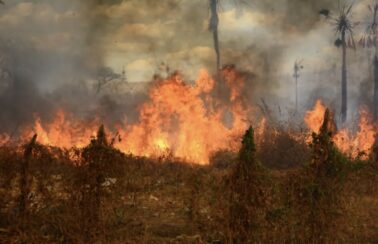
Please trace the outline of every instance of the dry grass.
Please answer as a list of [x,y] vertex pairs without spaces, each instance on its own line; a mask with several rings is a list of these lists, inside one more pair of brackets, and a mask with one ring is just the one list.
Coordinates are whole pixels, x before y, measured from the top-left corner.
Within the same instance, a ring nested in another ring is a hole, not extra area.
[[[25,148],[0,148],[0,243],[205,243],[225,243],[242,241],[234,237],[243,232],[245,243],[284,243],[378,243],[378,170],[373,162],[344,162],[346,166],[341,183],[333,178],[317,179],[309,167],[274,170],[265,169],[241,170],[237,155],[222,153],[217,155],[220,164],[205,166],[190,165],[168,158],[155,160],[122,154],[107,144],[92,144],[84,149],[74,149],[67,151],[38,145],[34,148],[27,171],[29,188],[26,195],[28,215],[24,224],[20,223],[20,182]],[[314,205],[313,187],[315,183],[333,197],[323,198]],[[314,239],[313,227],[317,225],[323,227],[319,237]],[[337,204],[330,204],[329,199],[333,201],[337,197]],[[331,234],[334,239],[327,239]],[[337,215],[329,215],[330,211]],[[240,175],[247,174],[247,178]]]

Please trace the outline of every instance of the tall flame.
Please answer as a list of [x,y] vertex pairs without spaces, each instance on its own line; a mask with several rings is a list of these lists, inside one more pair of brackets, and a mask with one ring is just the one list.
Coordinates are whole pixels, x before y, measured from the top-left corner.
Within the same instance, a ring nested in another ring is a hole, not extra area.
[[[223,74],[225,77],[226,85],[229,86],[230,94],[228,105],[219,106],[220,102],[212,93],[215,86],[215,81],[206,71],[201,70],[195,84],[188,84],[183,81],[181,76],[177,74],[165,80],[155,82],[149,91],[149,99],[139,107],[139,121],[135,124],[124,123],[117,126],[118,132],[123,141],[116,144],[117,148],[126,153],[143,156],[160,156],[168,154],[188,161],[203,164],[207,164],[212,153],[221,149],[237,149],[238,144],[233,143],[232,138],[241,134],[243,130],[247,127],[246,118],[248,110],[240,98],[244,80],[239,77],[231,70]],[[37,115],[32,128],[24,128],[23,138],[30,137],[31,132],[37,133],[39,142],[43,144],[65,148],[76,147],[82,147],[88,144],[89,140],[95,133],[99,124],[98,121],[88,122],[78,120],[72,115],[60,109],[52,122],[43,122]],[[231,124],[224,121],[226,115],[232,118]]]
[[76,147],[83,147],[88,144],[89,139],[96,134],[97,130],[97,123],[94,122],[90,123],[82,121],[77,120],[73,115],[68,114],[62,110],[59,110],[56,114],[53,121],[49,123],[42,123],[41,119],[36,115],[35,120],[33,127],[24,129],[24,137],[30,137],[31,132],[38,134],[38,141],[43,144],[48,145],[65,148]]
[[224,114],[224,109],[215,108],[214,104],[216,103],[210,93],[214,89],[215,82],[207,72],[203,70],[199,73],[199,77],[194,85],[189,85],[184,83],[178,74],[169,79],[157,83],[149,92],[149,101],[143,104],[140,109],[140,120],[139,124],[129,126],[123,133],[126,142],[118,146],[124,150],[139,155],[153,156],[154,154],[158,155],[169,150],[175,156],[193,162],[198,162],[204,164],[208,163],[210,155],[217,150],[229,148],[231,143],[227,139],[233,135],[242,131],[247,125],[240,117],[241,114],[246,115],[246,110],[241,104],[236,102],[237,92],[231,92],[231,111],[233,118],[233,124],[230,129],[223,123],[222,118]]
[[[362,153],[369,155],[375,142],[375,137],[377,132],[376,129],[377,128],[374,124],[367,108],[364,107],[360,109],[360,117],[358,126],[358,130],[354,133],[347,128],[337,131],[333,137],[334,142],[338,149],[342,152],[354,158],[358,157]],[[307,126],[312,132],[318,133],[321,126],[323,122],[324,117],[324,113],[326,109],[321,100],[317,100],[315,105],[313,109],[307,112],[304,119]]]
[[326,110],[326,107],[325,107],[320,99],[318,99],[315,104],[314,108],[311,110],[306,112],[304,120],[308,128],[313,132],[318,133],[322,124],[324,119],[324,115]]
[[[110,128],[111,132],[115,130],[122,140],[114,145],[123,152],[141,156],[158,157],[166,155],[177,157],[193,163],[207,164],[212,154],[219,150],[229,150],[236,151],[241,141],[234,138],[239,138],[248,126],[248,116],[253,112],[251,106],[246,106],[242,94],[245,89],[245,79],[232,68],[222,70],[222,79],[229,92],[229,96],[226,100],[215,95],[217,86],[213,78],[204,70],[200,71],[198,79],[192,84],[185,83],[179,73],[164,80],[157,81],[150,87],[148,99],[138,108],[139,114],[138,123],[132,124],[125,122]],[[52,122],[44,122],[36,115],[34,124],[21,130],[21,138],[29,138],[32,133],[37,133],[39,142],[43,144],[64,148],[82,147],[88,144],[91,137],[94,136],[100,123],[96,120],[90,122],[80,120],[73,115],[60,109]],[[343,152],[356,158],[361,152],[370,153],[375,140],[376,128],[367,109],[363,108],[360,112],[360,118],[358,129],[355,133],[348,129],[333,131],[335,145]],[[321,100],[317,100],[314,108],[306,113],[304,120],[310,130],[317,133],[323,122],[325,107]],[[256,143],[262,142],[268,127],[266,118],[262,118],[256,129]],[[11,136],[4,134],[0,134],[0,143],[4,144],[11,140]],[[298,140],[303,140],[299,133],[289,132]],[[270,132],[274,132],[274,128],[269,127]]]
[[370,115],[367,108],[361,108],[360,113],[360,118],[358,126],[358,131],[354,135],[346,129],[341,130],[334,138],[335,143],[341,151],[345,153],[350,155],[355,158],[361,153],[370,154],[374,144],[375,140],[376,131]]

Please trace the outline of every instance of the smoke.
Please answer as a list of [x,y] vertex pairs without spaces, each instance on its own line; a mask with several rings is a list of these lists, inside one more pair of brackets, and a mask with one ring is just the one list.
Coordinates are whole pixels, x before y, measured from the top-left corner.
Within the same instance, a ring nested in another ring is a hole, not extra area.
[[[0,75],[1,79],[0,94],[0,107],[1,111],[0,120],[1,131],[8,132],[15,132],[22,127],[31,124],[37,115],[44,121],[48,121],[52,119],[57,109],[64,109],[73,113],[80,118],[91,120],[97,117],[106,123],[112,123],[123,120],[124,113],[119,112],[121,106],[124,109],[135,108],[135,104],[140,102],[142,96],[135,96],[122,103],[117,102],[116,98],[104,98],[100,95],[94,93],[92,87],[97,81],[98,70],[105,66],[105,41],[103,35],[107,30],[108,17],[103,10],[122,1],[114,1],[105,3],[101,1],[85,1],[70,0],[66,1],[17,1],[7,2],[4,9],[0,9],[1,13],[0,20]],[[105,114],[104,110],[113,111],[114,114]]]
[[[251,4],[261,11],[265,12],[268,18],[273,19],[272,24],[290,34],[304,34],[312,30],[318,23],[322,19],[318,12],[322,9],[337,10],[338,6],[338,1],[332,0],[320,0],[316,1],[310,0],[270,0],[266,1],[255,1],[255,4]],[[342,1],[339,2],[342,4]]]
[[[96,93],[93,88],[98,79],[98,70],[109,65],[118,74],[125,66],[127,81],[150,81],[162,62],[174,70],[179,70],[189,82],[195,79],[199,69],[204,67],[214,74],[215,58],[211,34],[208,30],[209,11],[208,1],[200,0],[187,1],[177,0],[152,1],[148,0],[76,0],[56,1],[44,0],[38,1],[12,0],[0,9],[0,81],[0,125],[4,131],[12,131],[25,124],[30,124],[36,114],[48,121],[57,109],[64,108],[78,116],[89,120],[97,117],[106,123],[112,124],[127,120],[131,122],[137,120],[137,107],[147,96],[143,93],[136,93],[128,86],[117,84],[106,86],[107,92]],[[337,10],[337,0],[263,0],[239,2],[222,0],[220,10],[219,37],[223,65],[234,64],[247,79],[245,99],[249,105],[260,103],[262,98],[272,107],[291,108],[293,103],[292,67],[296,59],[304,59],[305,68],[300,78],[301,104],[303,110],[311,106],[318,95],[338,107],[339,76],[335,70],[339,69],[340,58],[339,51],[332,45],[335,38],[332,28],[327,21],[318,14],[320,9]],[[350,70],[352,108],[356,108],[361,103],[369,103],[359,94],[369,89],[369,76],[358,68],[369,68],[369,59],[361,53],[349,52],[348,65],[364,63]],[[356,21],[361,17],[363,1],[356,6]]]

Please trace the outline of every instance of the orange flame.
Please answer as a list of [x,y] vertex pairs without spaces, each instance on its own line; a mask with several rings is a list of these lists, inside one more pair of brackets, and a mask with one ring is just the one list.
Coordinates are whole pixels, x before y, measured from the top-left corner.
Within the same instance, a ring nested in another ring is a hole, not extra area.
[[[126,142],[118,146],[123,150],[135,154],[149,156],[159,155],[165,152],[169,151],[175,156],[193,162],[204,164],[208,163],[210,155],[217,150],[229,148],[231,142],[226,139],[233,135],[242,131],[247,126],[240,114],[246,115],[246,110],[240,103],[232,102],[231,111],[233,118],[233,124],[231,128],[226,127],[222,121],[222,117],[225,111],[222,109],[213,109],[214,101],[210,94],[214,87],[215,82],[206,71],[202,70],[199,75],[199,77],[194,85],[186,85],[178,74],[169,79],[158,82],[149,92],[149,101],[143,104],[140,109],[140,120],[139,124],[129,126],[123,133]],[[236,99],[237,94],[232,92],[231,97]]]
[[6,134],[0,134],[0,145],[4,145],[5,144],[10,140],[10,136]]
[[49,123],[42,123],[41,119],[36,116],[33,128],[31,129],[24,129],[24,138],[30,137],[30,132],[32,131],[38,135],[38,140],[41,144],[65,148],[76,147],[83,147],[88,144],[90,138],[96,134],[98,127],[95,122],[88,124],[87,122],[81,121],[76,120],[73,115],[67,115],[63,110],[59,110],[56,115],[53,121]]
[[[358,126],[358,131],[355,133],[353,133],[347,128],[337,131],[333,138],[335,144],[340,151],[354,158],[358,157],[362,153],[367,154],[371,153],[372,148],[375,142],[376,126],[372,122],[371,116],[369,113],[367,108],[361,108],[360,113],[360,118]],[[305,122],[308,128],[313,132],[318,133],[324,119],[324,115],[326,108],[323,104],[321,100],[317,100],[313,110],[308,111],[305,116]]]
[[314,107],[313,110],[308,111],[306,112],[304,120],[307,126],[312,132],[319,133],[319,131],[324,119],[324,115],[326,110],[326,107],[325,107],[320,99],[319,98],[316,102]]
[[[236,72],[231,69],[224,73],[226,83],[230,91],[229,103],[223,105],[212,95],[215,85],[215,81],[206,71],[202,70],[194,84],[187,84],[183,81],[181,76],[177,74],[165,80],[158,81],[150,88],[148,100],[139,107],[139,121],[136,125],[126,123],[117,126],[119,134],[123,141],[114,145],[123,152],[141,156],[158,156],[171,155],[192,162],[203,164],[207,164],[212,153],[222,149],[237,150],[239,143],[234,143],[233,138],[240,136],[247,126],[246,117],[249,111],[240,99],[244,81]],[[53,121],[46,123],[36,116],[33,128],[24,128],[22,138],[29,138],[32,131],[38,134],[38,141],[42,144],[64,148],[82,147],[88,144],[91,137],[95,135],[99,125],[98,121],[88,122],[79,120],[70,114],[60,110],[56,115]],[[232,120],[228,123],[224,122],[227,116]]]
[[360,117],[357,134],[353,135],[346,129],[339,131],[336,136],[335,134],[334,141],[341,152],[348,154],[355,158],[361,153],[370,154],[372,149],[375,142],[375,137],[376,133],[374,124],[372,122],[371,116],[366,108],[362,108],[360,111]]

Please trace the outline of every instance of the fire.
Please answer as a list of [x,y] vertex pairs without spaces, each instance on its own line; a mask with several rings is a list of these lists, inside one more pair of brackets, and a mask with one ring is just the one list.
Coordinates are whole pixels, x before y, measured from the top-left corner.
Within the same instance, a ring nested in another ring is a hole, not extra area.
[[63,148],[78,147],[83,147],[88,144],[89,139],[96,134],[98,127],[97,123],[92,123],[88,124],[87,122],[77,120],[73,115],[69,115],[65,112],[63,110],[59,110],[51,123],[42,123],[41,119],[36,115],[35,120],[33,127],[24,129],[23,137],[27,138],[31,137],[30,132],[36,133],[38,136],[38,140],[41,144],[59,147]]
[[340,131],[334,138],[335,143],[340,150],[344,153],[349,154],[353,157],[357,157],[361,153],[370,154],[372,149],[375,142],[375,138],[376,132],[374,124],[372,122],[371,116],[366,108],[362,108],[360,111],[360,119],[357,132],[354,136],[346,129]]
[[10,139],[11,139],[9,135],[5,134],[0,134],[0,145],[1,145],[5,144],[10,141]]
[[[204,70],[200,71],[199,76],[194,84],[185,83],[180,75],[176,74],[165,80],[156,81],[149,89],[149,98],[139,108],[139,121],[135,124],[126,123],[110,128],[110,132],[117,128],[117,134],[123,139],[114,145],[123,152],[141,156],[157,157],[169,155],[194,163],[207,164],[212,153],[222,149],[237,150],[240,143],[234,143],[233,138],[240,136],[247,127],[247,117],[249,110],[244,104],[240,96],[244,86],[242,77],[238,76],[234,70],[230,69],[223,73],[226,85],[230,91],[229,98],[225,105],[214,96],[215,80]],[[43,144],[63,148],[82,147],[88,144],[91,137],[94,136],[100,123],[96,120],[91,122],[81,121],[63,110],[59,110],[51,122],[42,121],[37,115],[33,125],[22,130],[22,138],[30,138],[32,133],[37,133],[39,142]]]
[[326,107],[325,107],[320,99],[319,98],[316,102],[314,107],[313,110],[308,111],[306,112],[304,120],[308,128],[313,132],[318,133],[323,122],[324,116],[326,109]]
[[194,85],[189,85],[184,83],[180,75],[176,75],[166,80],[160,81],[153,86],[149,93],[149,101],[145,102],[140,108],[140,116],[139,123],[134,125],[130,125],[121,133],[126,141],[117,147],[123,150],[138,155],[153,156],[161,154],[161,152],[169,150],[174,156],[193,162],[204,164],[208,163],[210,155],[217,150],[230,148],[230,143],[227,139],[234,135],[239,133],[244,130],[247,126],[240,115],[246,116],[247,112],[241,103],[237,101],[237,92],[231,92],[230,98],[231,104],[230,108],[233,119],[233,124],[230,128],[226,126],[222,120],[226,108],[216,108],[217,101],[210,94],[213,90],[215,86],[215,82],[212,78],[206,71],[202,70],[197,80]]
[[[237,151],[240,144],[240,136],[249,125],[248,118],[253,111],[253,107],[247,106],[243,98],[242,94],[245,89],[245,78],[230,67],[222,71],[222,80],[230,93],[225,102],[224,93],[222,100],[216,96],[217,85],[214,79],[205,70],[201,70],[197,80],[193,83],[186,83],[180,75],[176,74],[164,80],[156,80],[149,89],[149,98],[138,107],[139,119],[137,123],[131,124],[126,121],[113,127],[108,128],[108,131],[115,132],[122,139],[114,145],[123,152],[139,156],[158,157],[167,155],[182,159],[193,163],[208,164],[211,156],[214,152],[221,150],[228,150]],[[21,130],[20,137],[25,139],[30,138],[32,133],[37,133],[39,142],[43,144],[62,148],[83,147],[88,145],[90,138],[94,136],[100,124],[100,120],[84,121],[63,110],[59,110],[51,122],[42,121],[36,114],[34,124]],[[357,132],[353,133],[347,129],[336,131],[336,126],[333,132],[335,145],[343,152],[356,158],[360,152],[370,153],[375,140],[376,130],[367,109],[362,109],[360,113],[360,119]],[[323,121],[324,113],[326,109],[321,100],[317,100],[313,110],[307,112],[304,119],[309,129],[317,133]],[[256,130],[256,143],[261,143],[266,133],[278,133],[274,128],[269,126],[267,119],[263,117],[257,125]],[[4,134],[0,136],[0,143],[4,144],[11,140],[11,136]],[[304,139],[297,132],[291,132],[293,138]]]
[[[340,151],[354,158],[358,157],[362,153],[366,154],[366,155],[370,154],[374,144],[375,143],[376,127],[373,123],[371,117],[367,108],[360,108],[360,116],[357,132],[353,133],[350,129],[346,128],[338,131],[333,135],[333,139],[336,146]],[[324,113],[326,109],[321,100],[317,100],[314,109],[307,112],[304,119],[307,126],[312,132],[318,133],[321,126],[323,122],[324,117]]]

